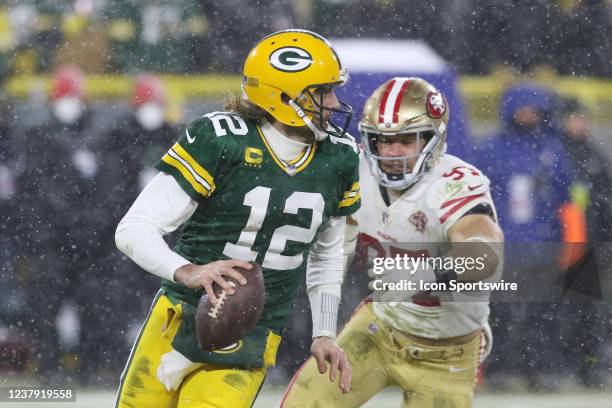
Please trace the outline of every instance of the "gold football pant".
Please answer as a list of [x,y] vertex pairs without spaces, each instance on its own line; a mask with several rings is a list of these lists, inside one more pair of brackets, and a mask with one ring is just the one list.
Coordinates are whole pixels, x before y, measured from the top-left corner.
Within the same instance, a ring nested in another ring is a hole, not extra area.
[[389,386],[399,386],[403,391],[403,407],[431,408],[435,407],[462,408],[471,406],[480,354],[484,351],[481,345],[483,336],[476,336],[464,344],[443,347],[424,345],[404,336],[376,318],[371,303],[364,303],[355,312],[353,316],[338,338],[338,343],[346,352],[352,368],[352,383],[350,392],[343,395],[338,386],[338,379],[332,384],[327,374],[323,375],[319,374],[315,361],[309,358],[296,374],[290,384],[281,406],[285,408],[343,407],[358,407],[364,404],[382,389]]
[[[158,294],[133,348],[126,367],[122,375],[115,407],[124,408],[177,408],[210,407],[246,408],[252,405],[265,378],[266,368],[247,370],[209,364],[205,364],[187,375],[177,390],[168,391],[156,376],[162,355],[172,351],[171,342],[179,327],[182,311],[180,304],[174,306],[165,295]],[[267,349],[265,354],[274,355],[275,349],[269,353]]]

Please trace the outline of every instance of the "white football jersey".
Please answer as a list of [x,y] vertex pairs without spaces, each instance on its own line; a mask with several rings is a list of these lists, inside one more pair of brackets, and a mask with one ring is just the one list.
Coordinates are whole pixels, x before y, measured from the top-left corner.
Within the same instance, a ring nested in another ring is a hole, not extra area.
[[[452,155],[444,154],[436,165],[418,182],[387,206],[382,197],[378,182],[371,174],[365,155],[361,156],[360,167],[361,209],[352,216],[358,223],[363,244],[373,247],[378,253],[374,256],[394,257],[394,253],[381,254],[380,243],[385,242],[383,251],[394,252],[393,242],[402,243],[423,243],[422,253],[426,256],[439,256],[429,251],[435,251],[429,243],[448,242],[447,234],[450,227],[469,210],[482,203],[489,204],[495,215],[495,210],[490,193],[489,180],[473,166]],[[445,302],[434,296],[424,294],[412,302],[392,303],[374,302],[374,310],[377,317],[399,330],[419,336],[433,339],[460,336],[474,331],[486,325],[489,312],[488,302]]]

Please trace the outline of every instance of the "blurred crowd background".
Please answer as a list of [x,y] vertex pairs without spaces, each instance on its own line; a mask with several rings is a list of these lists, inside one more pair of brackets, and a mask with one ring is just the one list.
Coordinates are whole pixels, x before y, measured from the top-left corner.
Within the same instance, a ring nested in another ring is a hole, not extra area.
[[[508,241],[612,242],[610,159],[612,151],[612,2],[608,0],[515,0],[433,0],[429,1],[359,0],[181,1],[93,0],[0,0],[0,299],[0,380],[26,375],[42,382],[114,387],[160,281],[122,256],[114,247],[114,227],[154,172],[153,166],[178,136],[186,123],[200,115],[222,107],[224,91],[239,92],[241,64],[249,48],[264,34],[292,27],[304,27],[332,38],[418,39],[424,41],[456,69],[462,94],[468,105],[472,151],[464,159],[477,165],[490,177],[500,220]],[[517,382],[537,390],[556,390],[568,380],[585,387],[606,388],[612,376],[612,317],[609,304],[584,303],[578,306],[557,304],[493,305],[494,352],[483,369],[483,383],[496,389],[513,388]],[[278,368],[270,374],[280,382],[287,381],[308,353],[311,326],[301,313],[309,313],[306,297],[300,299],[280,350]],[[340,320],[347,321],[353,308],[366,294],[366,276],[349,272]],[[539,271],[536,253],[530,265],[520,265],[527,272]]]
[[131,73],[145,70],[180,73],[223,72],[240,72],[243,56],[242,50],[250,48],[254,39],[274,31],[295,27],[307,27],[330,37],[421,38],[464,74],[485,74],[499,66],[510,66],[525,72],[543,64],[562,74],[609,77],[612,73],[609,31],[612,23],[612,7],[608,0],[433,0],[425,2],[392,0],[282,0],[254,1],[232,0],[219,1],[207,0],[4,0],[0,6],[0,46],[2,73],[51,72],[59,61],[86,65],[88,73]]

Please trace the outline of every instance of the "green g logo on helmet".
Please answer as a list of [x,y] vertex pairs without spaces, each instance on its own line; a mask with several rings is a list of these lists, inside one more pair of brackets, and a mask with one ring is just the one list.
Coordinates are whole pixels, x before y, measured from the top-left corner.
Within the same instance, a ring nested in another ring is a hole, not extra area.
[[277,69],[286,72],[299,72],[304,70],[310,66],[313,62],[312,57],[306,50],[296,47],[284,47],[275,51],[270,55],[269,60],[272,66]]

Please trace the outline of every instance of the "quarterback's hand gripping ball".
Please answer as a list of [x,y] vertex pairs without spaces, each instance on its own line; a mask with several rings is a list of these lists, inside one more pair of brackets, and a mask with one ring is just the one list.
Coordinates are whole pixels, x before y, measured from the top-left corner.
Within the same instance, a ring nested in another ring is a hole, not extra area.
[[198,342],[201,348],[207,351],[211,351],[228,347],[234,344],[254,328],[261,315],[265,299],[265,288],[261,266],[254,262],[250,262],[253,267],[249,270],[233,267],[245,276],[247,281],[246,285],[241,285],[232,278],[225,278],[235,291],[232,296],[214,282],[213,287],[218,302],[212,303],[205,292],[198,302],[196,318],[196,327]]

